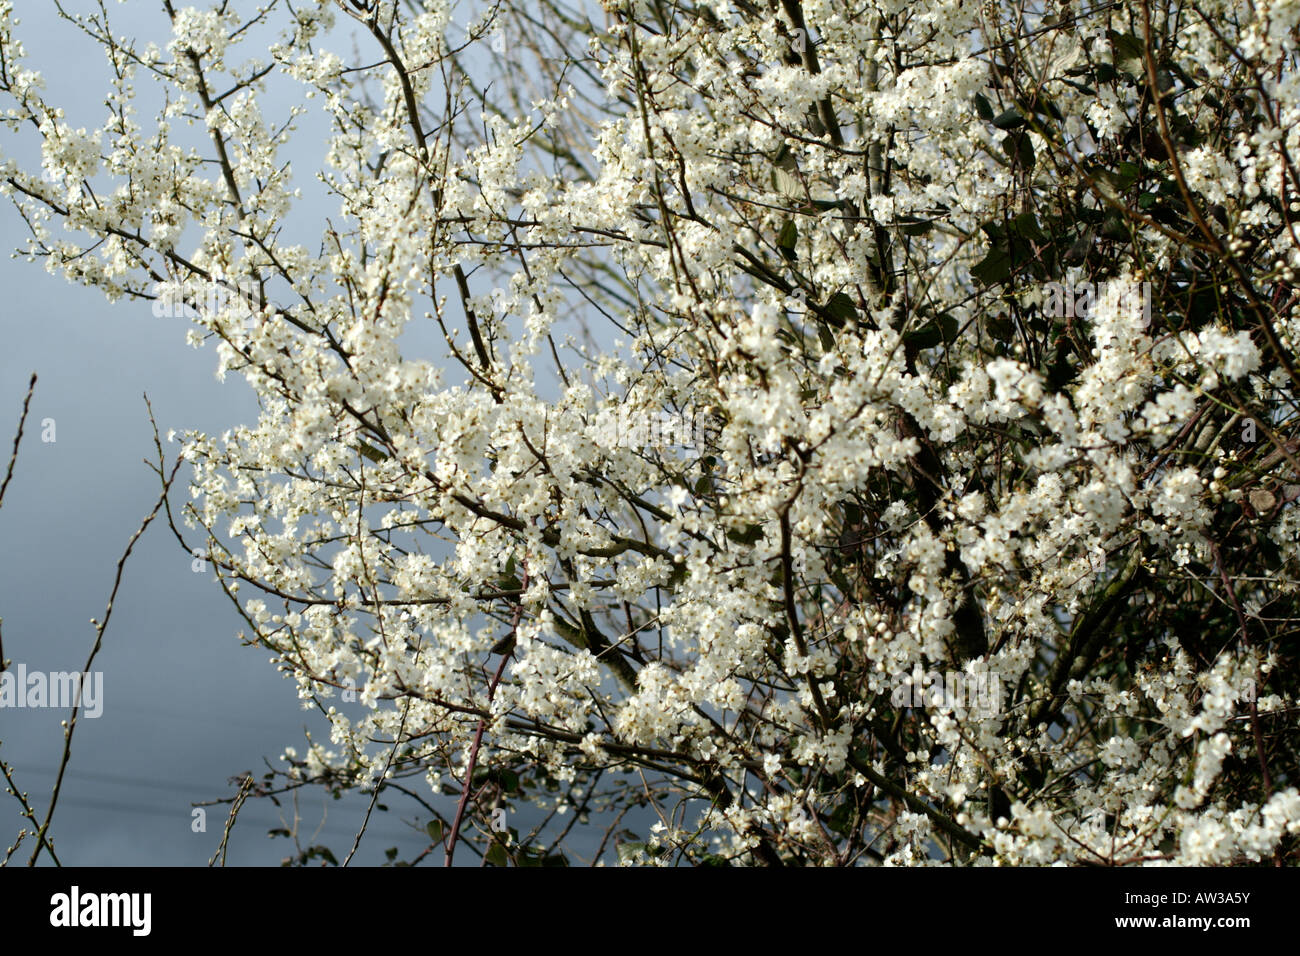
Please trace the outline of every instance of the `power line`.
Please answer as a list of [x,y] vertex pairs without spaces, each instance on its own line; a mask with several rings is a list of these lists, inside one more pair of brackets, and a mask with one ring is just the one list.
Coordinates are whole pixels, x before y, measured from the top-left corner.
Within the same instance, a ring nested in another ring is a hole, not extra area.
[[[64,796],[60,798],[59,806],[64,805],[99,811],[134,814],[162,819],[177,816],[174,808],[162,808],[155,805],[139,804],[126,804]],[[403,831],[389,830],[378,830],[372,826],[367,828],[366,833],[368,837],[384,838],[388,840],[400,840],[421,835],[417,829]],[[236,829],[252,827],[259,828],[270,825],[279,828],[284,826],[284,820],[250,820],[246,809],[237,820]],[[355,837],[356,830],[339,824],[327,823],[319,828],[320,834],[329,834],[351,839]],[[301,836],[309,836],[317,832],[317,825],[301,825]],[[221,814],[221,822],[224,826],[225,815]]]
[[[70,768],[65,771],[65,776],[105,782],[112,784],[158,790],[168,790],[190,794],[198,792],[210,792],[214,787],[210,784],[186,784],[179,781],[158,780],[144,777],[123,775]],[[46,774],[53,778],[57,773],[57,768],[40,765],[24,765],[14,764],[15,776],[20,776],[26,772]]]

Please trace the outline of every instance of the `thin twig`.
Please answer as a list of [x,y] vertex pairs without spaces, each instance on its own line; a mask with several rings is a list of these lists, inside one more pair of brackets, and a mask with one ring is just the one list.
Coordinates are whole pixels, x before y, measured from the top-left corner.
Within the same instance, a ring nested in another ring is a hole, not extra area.
[[[96,638],[83,670],[83,675],[90,675],[94,661],[102,647],[103,635],[109,623],[126,564],[137,542],[147,529],[163,505],[183,458],[178,456],[169,476],[165,478],[159,498],[139,527],[131,537],[117,565],[113,586],[106,606],[102,621],[91,620],[96,629]],[[70,719],[64,733],[64,745],[57,775],[51,794],[51,800],[44,819],[37,833],[38,843],[29,861],[29,866],[35,866],[42,848],[47,847],[46,835],[58,802],[64,777],[71,753],[71,746],[81,709],[81,694],[74,702]]]
[[13,475],[26,420],[28,415],[30,403],[38,377],[33,371],[23,405],[11,455],[4,480],[0,485],[0,506],[2,506],[5,494]]
[[233,828],[238,813],[254,785],[254,779],[252,774],[248,774],[243,779],[228,816],[219,846],[213,856],[209,861],[208,866],[213,867],[220,856],[220,866],[225,867],[228,840]]
[[[486,723],[485,716],[478,721],[474,738],[470,751],[464,786],[458,804],[448,841],[444,866],[451,867],[462,821],[472,787],[473,777]],[[509,646],[505,650],[490,684],[488,694],[489,711],[497,687],[507,663],[514,653],[514,639],[522,612],[522,595],[513,612],[511,626],[507,641]],[[528,571],[525,566],[521,574],[521,588],[526,591],[528,584]]]

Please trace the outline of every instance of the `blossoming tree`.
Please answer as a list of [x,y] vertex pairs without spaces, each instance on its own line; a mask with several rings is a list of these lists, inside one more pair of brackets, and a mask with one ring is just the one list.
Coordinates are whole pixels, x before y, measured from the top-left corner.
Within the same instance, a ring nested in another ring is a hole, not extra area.
[[[1295,861],[1300,820],[1296,727],[1300,458],[1297,294],[1300,6],[1292,0],[1094,2],[741,0],[500,3],[476,8],[391,0],[266,0],[254,11],[160,3],[172,38],[162,46],[118,36],[103,2],[65,16],[106,51],[111,82],[102,126],[74,130],[26,60],[12,2],[0,0],[0,188],[31,227],[30,255],[71,280],[192,316],[191,341],[215,344],[221,373],[240,372],[261,397],[261,419],[222,435],[184,434],[194,500],[171,516],[180,542],[209,559],[250,630],[333,727],[254,792],[312,784],[413,800],[440,861],[463,846],[497,864],[565,863],[584,828],[604,826],[626,862],[788,865]],[[559,831],[492,825],[527,801],[573,816]],[[25,141],[39,143],[41,168],[16,162]]]

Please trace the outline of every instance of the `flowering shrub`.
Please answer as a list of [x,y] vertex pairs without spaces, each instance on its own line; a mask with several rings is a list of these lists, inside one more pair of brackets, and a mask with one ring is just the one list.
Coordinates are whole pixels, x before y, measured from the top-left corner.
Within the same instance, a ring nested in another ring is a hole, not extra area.
[[[464,843],[494,863],[564,862],[565,835],[644,807],[660,819],[648,832],[617,833],[625,862],[742,864],[1117,863],[1236,864],[1297,858],[1296,574],[1300,557],[1297,264],[1300,6],[1290,0],[1015,4],[998,0],[706,2],[503,3],[480,11],[390,0],[273,2],[247,22],[228,4],[175,9],[165,47],[118,36],[101,8],[70,19],[107,51],[113,82],[101,127],[74,130],[25,61],[11,2],[0,0],[0,83],[5,105],[0,187],[32,226],[31,256],[112,298],[174,298],[219,279],[233,294],[193,303],[191,341],[215,343],[220,373],[240,372],[262,399],[261,419],[222,435],[184,434],[194,498],[173,525],[187,552],[201,546],[250,629],[333,728],[264,784],[408,793],[430,814],[431,845]],[[554,840],[487,824],[529,799],[584,824]],[[610,422],[684,421],[709,421],[653,443],[610,435]],[[949,687],[998,687],[996,707],[910,688],[914,672]],[[329,144],[311,183],[312,123],[329,123]],[[1048,306],[1049,292],[1087,287],[1086,308]],[[166,93],[148,123],[134,106],[151,86]],[[34,134],[41,168],[8,159]],[[337,698],[355,688],[360,714]]]

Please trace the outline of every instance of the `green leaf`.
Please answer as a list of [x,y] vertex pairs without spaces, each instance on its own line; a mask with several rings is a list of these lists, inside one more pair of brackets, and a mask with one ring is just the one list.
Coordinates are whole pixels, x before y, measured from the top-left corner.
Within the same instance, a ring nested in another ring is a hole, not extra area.
[[309,857],[313,855],[329,862],[331,865],[338,866],[338,862],[331,850],[327,847],[323,846],[317,846],[311,848],[308,852]]
[[504,791],[508,793],[514,793],[519,791],[520,787],[520,779],[518,774],[509,770],[502,770],[500,773],[500,782]]
[[1002,342],[1010,342],[1014,335],[1014,324],[1004,316],[998,315],[989,318],[986,323],[990,335],[995,339]]
[[944,343],[951,343],[956,340],[960,327],[956,318],[947,312],[942,312],[938,318],[938,323]]
[[1002,247],[995,246],[988,253],[983,260],[971,268],[971,275],[985,286],[991,286],[1004,281],[1009,278],[1011,271],[1011,259],[1006,249]]
[[742,529],[729,529],[726,533],[727,537],[734,542],[748,546],[752,546],[765,536],[760,525],[752,524],[746,526]]
[[936,324],[928,323],[921,327],[904,335],[904,341],[918,349],[927,349],[937,346],[942,340],[940,331]]
[[625,842],[619,844],[617,850],[620,862],[626,862],[633,859],[640,852],[644,852],[649,855],[649,849],[646,843],[642,842]]
[[995,117],[991,106],[986,97],[977,92],[974,97],[975,109],[980,119],[986,121],[992,121]]
[[835,344],[835,340],[834,335],[826,324],[818,323],[817,325],[819,340],[824,353],[833,351]]
[[396,847],[390,847],[384,851],[386,859],[390,861],[394,860],[397,856],[398,850]]
[[425,830],[432,842],[437,843],[441,842],[443,838],[443,826],[441,820],[433,820],[426,824]]
[[787,260],[793,260],[796,256],[796,247],[798,239],[798,231],[793,219],[787,219],[783,225],[777,240],[778,249]]
[[[1109,168],[1094,161],[1084,161],[1083,167],[1085,172],[1093,179],[1101,193],[1107,198],[1113,201],[1118,201],[1119,197],[1118,193],[1120,183],[1118,174]],[[1075,215],[1082,215],[1085,210],[1081,207],[1075,207]],[[1100,215],[1105,215],[1099,210],[1089,210]]]
[[1130,234],[1123,217],[1119,213],[1111,212],[1103,221],[1100,232],[1103,237],[1118,241],[1125,241],[1130,239]]
[[1145,71],[1144,45],[1133,34],[1121,34],[1113,30],[1108,30],[1107,34],[1112,44],[1114,52],[1115,67],[1135,77],[1143,75]]
[[914,236],[924,235],[932,230],[934,223],[932,219],[925,219],[910,215],[905,215],[899,218],[902,224],[902,230],[905,235]]
[[806,190],[799,176],[799,169],[797,161],[788,144],[783,143],[773,158],[774,166],[772,178],[774,189],[784,195],[792,197],[806,197]]
[[855,807],[853,801],[845,800],[837,806],[829,818],[828,825],[830,829],[843,835],[847,835],[849,827],[852,821]]
[[1092,245],[1091,236],[1085,233],[1070,244],[1063,256],[1063,261],[1069,265],[1078,265],[1085,261]]
[[852,298],[843,292],[833,294],[823,308],[832,319],[836,320],[837,327],[841,327],[850,320],[857,321],[858,317],[858,312]]
[[955,340],[958,328],[958,324],[955,318],[945,312],[937,320],[927,323],[919,328],[904,335],[904,341],[918,349],[929,349],[937,346],[942,342],[951,342]]
[[496,866],[504,867],[508,865],[508,857],[504,846],[498,842],[494,842],[487,852],[485,859],[490,864]]
[[1010,109],[1002,113],[992,120],[994,126],[999,129],[1004,130],[1010,130],[1018,128],[1025,125],[1026,121],[1023,115],[1014,109]]
[[1027,107],[1034,112],[1051,118],[1059,122],[1064,122],[1064,116],[1058,106],[1040,91],[1030,99]]
[[779,168],[791,171],[797,171],[798,165],[788,142],[782,142],[773,155],[772,160],[775,165]]
[[798,210],[801,214],[814,215],[836,209],[851,209],[852,205],[848,200],[815,199],[810,202],[805,202]]
[[1004,152],[1013,165],[1019,165],[1030,173],[1035,166],[1036,158],[1030,138],[1024,131],[1010,134],[1003,138],[1001,144]]
[[1115,81],[1119,76],[1119,71],[1110,63],[1101,62],[1097,65],[1096,72],[1096,77],[1099,83],[1110,83]]
[[1022,237],[1040,242],[1046,242],[1048,237],[1041,229],[1038,224],[1036,218],[1032,212],[1025,212],[1016,216],[1011,223],[1012,229]]

